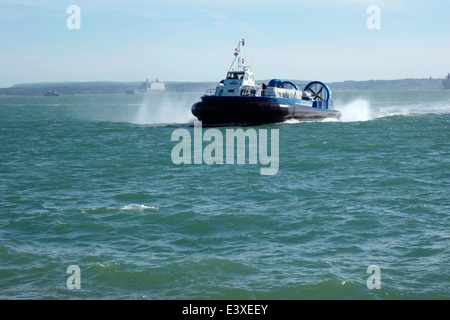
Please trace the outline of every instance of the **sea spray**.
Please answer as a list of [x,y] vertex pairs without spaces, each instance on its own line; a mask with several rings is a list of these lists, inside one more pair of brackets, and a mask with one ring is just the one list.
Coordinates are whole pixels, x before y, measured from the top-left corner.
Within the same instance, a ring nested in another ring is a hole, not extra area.
[[[341,111],[342,115],[340,119],[332,118],[325,118],[319,122],[347,122],[368,121],[373,119],[374,117],[370,102],[366,100],[359,99],[340,105],[333,107],[337,110]],[[307,122],[315,122],[318,120],[310,120],[306,121],[294,119],[289,119],[282,123],[287,124],[295,124]]]
[[345,122],[368,121],[373,119],[373,116],[371,110],[370,102],[366,100],[355,100],[344,105],[335,107],[336,109],[341,111],[342,115],[340,121]]
[[191,107],[198,95],[180,94],[154,93],[147,93],[142,96],[142,102],[133,122],[139,124],[158,124],[181,123],[187,123],[195,118],[191,113]]
[[419,102],[421,103],[396,104],[384,107],[378,109],[375,115],[377,119],[378,118],[394,116],[408,116],[412,115],[435,114],[445,114],[450,112],[450,103],[437,103],[425,102],[427,103]]
[[351,92],[338,91],[335,96],[334,105],[335,109],[340,110],[342,114],[340,121],[344,122],[361,121],[365,121],[394,116],[405,116],[429,114],[446,114],[450,112],[450,105],[449,101],[441,98],[446,95],[445,90],[429,90],[425,91],[413,90],[365,90],[367,91]]

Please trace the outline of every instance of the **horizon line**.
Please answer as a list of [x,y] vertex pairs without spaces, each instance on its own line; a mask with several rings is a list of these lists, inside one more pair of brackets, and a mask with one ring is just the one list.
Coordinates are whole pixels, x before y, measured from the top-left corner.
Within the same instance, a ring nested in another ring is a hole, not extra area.
[[[1,89],[6,89],[11,88],[16,86],[27,85],[52,84],[69,84],[92,83],[141,83],[146,81],[144,80],[123,81],[117,80],[65,80],[63,81],[45,81],[31,82],[17,83],[7,87],[0,88]],[[441,78],[434,78],[430,76],[429,78],[406,78],[384,79],[377,79],[355,80],[350,80],[352,79],[337,81],[321,81],[327,83],[333,83],[356,82],[383,81],[391,81],[414,80],[445,80],[447,77]],[[172,80],[165,81],[160,81],[166,83],[200,83],[219,82],[216,80],[192,81]],[[310,79],[291,79],[285,78],[292,81],[306,82],[309,81],[315,81]],[[259,79],[254,82],[265,81],[269,81],[272,79]]]

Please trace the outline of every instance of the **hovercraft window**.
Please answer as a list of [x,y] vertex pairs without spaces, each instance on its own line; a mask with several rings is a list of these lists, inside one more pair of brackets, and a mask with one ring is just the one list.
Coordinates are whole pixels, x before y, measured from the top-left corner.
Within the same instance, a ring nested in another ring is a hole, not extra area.
[[234,89],[230,89],[229,88],[228,93],[234,93]]

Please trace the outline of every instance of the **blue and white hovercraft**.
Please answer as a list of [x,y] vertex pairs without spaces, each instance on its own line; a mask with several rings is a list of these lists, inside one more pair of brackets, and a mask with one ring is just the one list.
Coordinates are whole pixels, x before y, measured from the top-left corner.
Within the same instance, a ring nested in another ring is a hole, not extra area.
[[[328,86],[319,81],[314,81],[307,84],[303,90],[299,89],[297,85],[290,81],[282,81],[278,79],[273,79],[267,84],[256,84],[254,75],[249,66],[243,66],[244,60],[240,58],[241,46],[246,45],[243,38],[235,50],[235,58],[224,80],[220,81],[215,89],[211,89],[196,103],[191,107],[192,114],[205,124],[217,125],[238,124],[248,125],[283,122],[290,119],[309,121],[320,120],[328,118],[341,118],[341,112],[333,108],[331,99],[332,95]],[[237,61],[237,70],[233,69]]]

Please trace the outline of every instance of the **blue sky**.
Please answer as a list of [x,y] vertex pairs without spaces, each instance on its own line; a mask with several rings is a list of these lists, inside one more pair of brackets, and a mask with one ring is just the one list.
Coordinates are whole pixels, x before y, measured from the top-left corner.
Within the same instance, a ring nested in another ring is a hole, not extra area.
[[[450,0],[402,0],[398,1],[376,0],[345,0],[341,1],[321,0],[292,1],[240,0],[195,0],[191,1],[161,0],[96,1],[74,0],[0,0],[0,87],[8,87],[16,83],[74,81],[139,81],[158,78],[164,81],[218,81],[223,78],[233,59],[234,49],[240,39],[245,38],[246,63],[250,63],[258,80],[271,78],[334,81],[354,80],[443,77],[450,71]],[[71,15],[65,12],[70,5],[78,5],[81,11],[81,29],[69,30],[65,22]],[[379,6],[381,29],[370,30],[366,24],[371,15],[366,9],[371,5]]]

